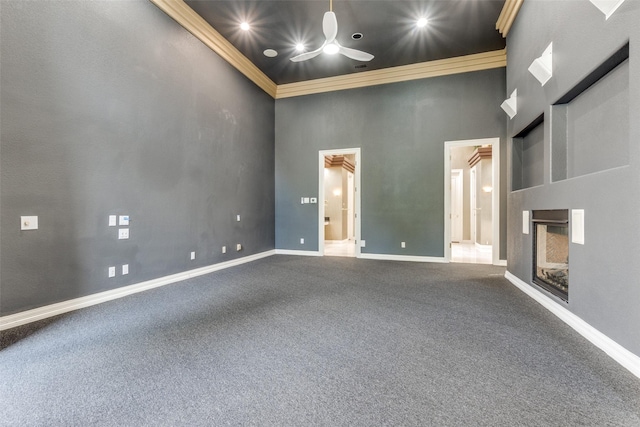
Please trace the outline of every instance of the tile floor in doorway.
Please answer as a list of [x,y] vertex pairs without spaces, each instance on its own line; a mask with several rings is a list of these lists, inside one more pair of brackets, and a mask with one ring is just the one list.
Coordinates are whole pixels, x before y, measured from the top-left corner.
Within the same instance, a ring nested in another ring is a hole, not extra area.
[[327,256],[355,257],[355,245],[353,240],[336,241],[330,240],[324,240],[324,255]]
[[452,243],[451,254],[451,262],[484,264],[492,264],[492,255],[491,246],[477,247],[474,243],[468,242],[462,242],[460,243]]

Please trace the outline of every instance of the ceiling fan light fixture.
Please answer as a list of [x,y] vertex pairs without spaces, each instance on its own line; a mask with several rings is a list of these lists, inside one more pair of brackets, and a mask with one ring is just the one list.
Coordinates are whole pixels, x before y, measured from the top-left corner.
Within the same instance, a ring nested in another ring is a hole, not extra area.
[[418,28],[422,28],[426,26],[428,23],[428,19],[423,17],[417,20],[416,24]]
[[248,31],[250,30],[250,26],[249,23],[245,22],[243,22],[240,24],[240,28],[244,31]]
[[323,52],[327,54],[332,55],[338,53],[340,49],[339,48],[336,44],[332,43],[328,43],[330,44],[325,45],[323,49]]
[[300,52],[304,51],[305,47],[302,43],[297,43],[295,47],[295,50],[299,52]]

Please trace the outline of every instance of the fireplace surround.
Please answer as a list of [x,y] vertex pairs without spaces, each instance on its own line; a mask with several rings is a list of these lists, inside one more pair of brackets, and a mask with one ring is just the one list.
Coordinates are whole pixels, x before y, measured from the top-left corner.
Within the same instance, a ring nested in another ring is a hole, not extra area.
[[565,301],[569,299],[569,229],[568,210],[535,210],[532,212],[533,234],[533,283]]

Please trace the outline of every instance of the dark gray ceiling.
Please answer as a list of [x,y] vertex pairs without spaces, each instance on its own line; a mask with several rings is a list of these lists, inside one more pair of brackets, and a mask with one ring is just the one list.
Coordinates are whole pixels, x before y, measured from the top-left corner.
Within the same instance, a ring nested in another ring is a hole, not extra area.
[[[338,40],[343,46],[365,51],[376,56],[371,62],[359,62],[340,55],[321,55],[308,61],[295,63],[289,59],[297,54],[294,49],[296,42],[304,42],[307,51],[317,49],[323,42],[322,20],[325,12],[329,10],[329,0],[186,0],[187,4],[199,14],[277,84],[281,84],[379,69],[501,49],[505,47],[505,42],[495,26],[505,0],[333,0],[333,7],[338,23]],[[429,24],[420,30],[415,25],[416,20],[422,16],[429,18]],[[275,49],[279,55],[269,59],[262,53],[266,49]],[[238,24],[245,20],[251,24],[251,31],[241,31]],[[358,31],[365,37],[355,40],[350,36]]]

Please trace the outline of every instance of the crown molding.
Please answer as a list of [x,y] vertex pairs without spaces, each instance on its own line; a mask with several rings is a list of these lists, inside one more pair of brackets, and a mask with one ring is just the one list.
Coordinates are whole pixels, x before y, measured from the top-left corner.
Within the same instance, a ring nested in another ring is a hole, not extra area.
[[456,74],[505,67],[506,63],[506,49],[414,64],[333,77],[279,85],[277,87],[276,99],[292,97],[371,86]]
[[503,37],[506,37],[521,7],[524,0],[506,0],[500,15],[496,23],[496,29],[501,33]]
[[[149,0],[155,5],[258,86],[268,94],[276,99],[371,86],[462,73],[506,67],[506,49],[415,64],[340,76],[312,80],[281,85],[277,85],[246,57],[182,0]],[[507,0],[506,5],[515,2],[522,2],[522,0]]]
[[277,85],[246,57],[182,0],[149,0],[177,22],[225,60],[252,81],[269,95],[275,98]]

